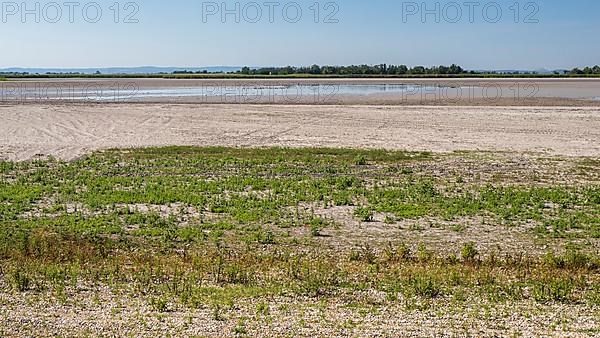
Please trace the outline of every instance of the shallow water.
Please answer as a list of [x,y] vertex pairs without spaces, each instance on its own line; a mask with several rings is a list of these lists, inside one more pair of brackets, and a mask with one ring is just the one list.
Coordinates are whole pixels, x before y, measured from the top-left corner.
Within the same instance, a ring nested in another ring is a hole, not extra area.
[[440,99],[454,100],[458,99],[483,98],[487,99],[510,98],[518,99],[540,97],[566,97],[570,98],[600,100],[596,93],[583,90],[542,90],[536,85],[529,84],[503,85],[493,83],[462,85],[464,84],[448,85],[385,84],[302,84],[280,85],[216,85],[140,87],[135,81],[125,82],[79,84],[33,83],[12,83],[0,84],[0,101],[13,102],[42,101],[63,101],[122,102],[151,101],[154,99],[165,102],[186,99],[197,101],[250,103],[273,102],[306,102],[310,100],[317,102],[333,101],[337,97],[382,95],[401,98]]
[[265,86],[234,85],[230,86],[210,86],[147,88],[138,88],[134,83],[111,87],[91,85],[84,87],[70,87],[66,86],[56,87],[27,86],[22,84],[4,86],[0,87],[0,100],[81,100],[104,101],[118,100],[133,101],[138,99],[167,98],[213,98],[217,97],[267,99],[278,99],[282,100],[312,97],[332,97],[336,95],[362,95],[385,94],[414,95],[424,92],[433,92],[445,87],[431,86],[387,84],[329,84],[309,85]]

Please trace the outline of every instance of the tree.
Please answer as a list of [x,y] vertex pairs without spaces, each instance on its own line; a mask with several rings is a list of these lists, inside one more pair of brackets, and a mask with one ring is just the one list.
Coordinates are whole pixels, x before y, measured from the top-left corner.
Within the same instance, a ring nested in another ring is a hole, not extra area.
[[464,73],[464,72],[463,68],[455,64],[452,64],[449,68],[449,74],[460,74]]
[[574,68],[571,72],[571,74],[575,74],[579,75],[584,74],[584,72],[578,68]]
[[403,75],[407,74],[408,72],[408,67],[405,65],[400,65],[397,70],[396,74]]
[[410,71],[411,74],[421,75],[426,73],[426,71],[425,67],[421,66],[415,66],[417,67],[413,67]]

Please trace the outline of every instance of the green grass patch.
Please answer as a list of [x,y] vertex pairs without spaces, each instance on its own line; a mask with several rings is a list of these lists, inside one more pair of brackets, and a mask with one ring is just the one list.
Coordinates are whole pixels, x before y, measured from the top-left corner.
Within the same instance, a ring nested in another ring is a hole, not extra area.
[[217,315],[238,298],[295,294],[322,296],[373,289],[386,292],[393,300],[401,296],[419,301],[443,297],[461,300],[475,295],[496,301],[531,299],[541,303],[596,302],[599,262],[595,255],[574,250],[540,257],[505,255],[494,260],[484,258],[475,242],[459,243],[459,256],[444,257],[423,245],[413,252],[406,246],[382,248],[332,249],[322,245],[331,229],[339,226],[335,220],[320,216],[315,210],[341,207],[352,211],[348,215],[367,227],[384,213],[387,227],[404,220],[438,219],[452,222],[463,217],[484,217],[498,226],[519,227],[537,224],[530,234],[544,240],[562,239],[590,241],[600,236],[600,188],[595,182],[573,185],[534,182],[515,184],[506,178],[479,183],[457,178],[454,172],[441,173],[429,168],[441,159],[429,153],[377,150],[326,149],[169,147],[102,151],[69,163],[50,160],[21,163],[0,162],[0,268],[7,285],[16,292],[34,292],[90,280],[149,296],[151,306],[161,312],[169,312],[173,301],[192,307],[212,307]]

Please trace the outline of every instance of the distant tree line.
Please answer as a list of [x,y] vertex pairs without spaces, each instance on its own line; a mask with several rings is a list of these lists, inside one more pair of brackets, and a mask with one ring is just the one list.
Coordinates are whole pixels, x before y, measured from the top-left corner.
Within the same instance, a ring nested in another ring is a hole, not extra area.
[[[180,71],[174,71],[170,74],[209,74],[208,70],[201,70],[194,72],[195,71],[182,70]],[[210,72],[213,73],[223,73],[221,72]]]
[[[245,75],[262,75],[260,76],[275,75],[281,76],[290,75],[350,75],[454,75],[466,74],[477,75],[493,74],[534,75],[538,75],[537,71],[521,71],[507,72],[485,71],[468,71],[455,64],[448,66],[441,65],[441,66],[426,67],[422,66],[409,67],[405,65],[395,65],[380,64],[376,65],[360,65],[338,66],[324,66],[314,65],[306,67],[295,67],[291,66],[281,67],[273,67],[255,68],[245,67],[234,73]],[[553,71],[555,75],[563,74],[566,75],[600,75],[600,66],[577,68],[570,70]]]
[[593,67],[585,67],[584,69],[576,68],[575,68],[568,72],[568,74],[577,75],[581,75],[586,74],[584,75],[596,74],[600,74],[600,66],[597,65]]
[[86,74],[75,72],[48,72],[43,74],[24,72],[0,72],[0,77],[97,77],[167,77],[171,76],[178,78],[201,76],[208,77],[212,76],[216,78],[253,76],[258,77],[281,76],[290,76],[309,77],[315,75],[348,77],[409,76],[436,77],[440,76],[461,77],[570,77],[600,77],[600,66],[577,68],[570,70],[555,70],[551,72],[538,73],[537,71],[500,71],[466,70],[455,64],[448,66],[439,66],[427,67],[421,66],[409,67],[405,65],[395,65],[379,64],[374,65],[324,66],[315,65],[304,67],[296,67],[292,66],[255,68],[245,67],[238,71],[225,72],[221,71],[213,72],[206,70],[193,71],[187,70],[178,70],[170,73],[162,72],[154,74],[101,74],[99,70],[94,74]]
[[307,67],[295,67],[291,66],[283,67],[271,67],[252,69],[248,67],[244,67],[236,73],[247,75],[292,75],[296,74],[319,75],[429,75],[446,75],[444,74],[452,75],[469,73],[459,66],[454,64],[447,66],[437,66],[431,67],[417,66],[410,68],[405,65],[395,65],[380,64],[376,65],[361,65],[339,66],[324,66],[314,65]]

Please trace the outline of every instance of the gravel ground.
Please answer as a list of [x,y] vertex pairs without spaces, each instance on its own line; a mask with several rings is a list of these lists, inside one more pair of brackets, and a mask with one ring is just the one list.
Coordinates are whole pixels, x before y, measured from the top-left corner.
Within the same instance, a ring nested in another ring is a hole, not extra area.
[[425,308],[417,312],[406,307],[407,301],[401,298],[393,302],[385,300],[385,295],[365,292],[361,294],[341,295],[332,299],[322,300],[311,298],[278,298],[246,300],[221,309],[217,316],[214,309],[208,307],[193,310],[176,308],[171,302],[165,312],[158,312],[150,306],[148,300],[134,296],[114,293],[107,288],[82,289],[66,294],[66,300],[47,294],[26,294],[0,293],[0,335],[8,337],[17,336],[39,337],[44,336],[131,336],[135,337],[158,336],[187,337],[191,336],[210,337],[239,336],[274,337],[411,337],[434,336],[438,337],[471,336],[485,337],[500,336],[518,336],[589,337],[600,333],[600,309],[593,309],[583,304],[571,305],[542,305],[528,301],[506,304],[499,303],[491,304],[479,299],[467,300],[462,307],[449,306],[451,299],[436,299]]

